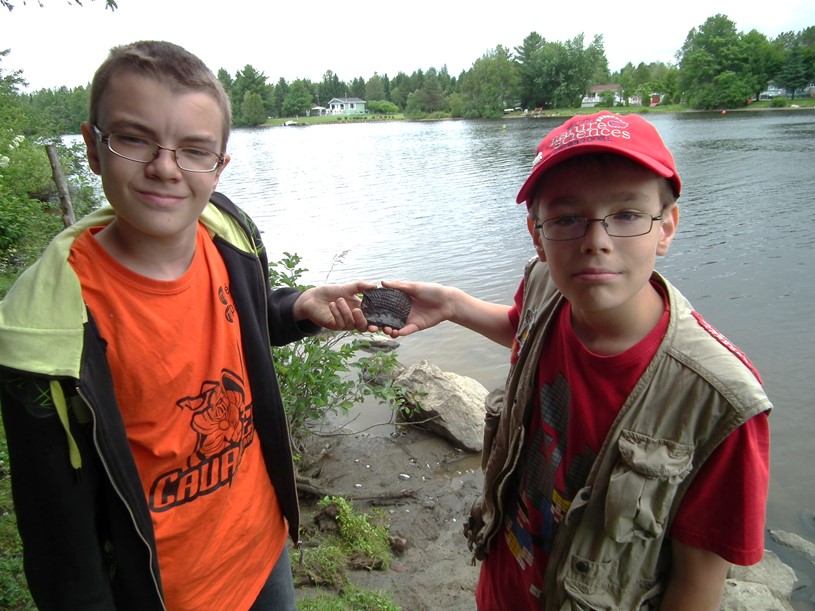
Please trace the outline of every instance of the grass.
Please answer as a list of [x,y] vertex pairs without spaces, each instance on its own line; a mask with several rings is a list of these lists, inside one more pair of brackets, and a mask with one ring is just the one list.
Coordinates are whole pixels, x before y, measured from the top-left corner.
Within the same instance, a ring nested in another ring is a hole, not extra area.
[[348,577],[349,570],[387,570],[391,560],[390,535],[386,514],[375,508],[368,514],[356,512],[350,502],[342,497],[325,497],[319,502],[316,513],[311,516],[310,525],[306,525],[307,520],[303,520],[303,539],[313,545],[304,551],[302,563],[298,562],[293,564],[294,582],[300,586],[314,586],[333,590],[341,594],[352,585]]
[[377,114],[367,113],[356,115],[331,115],[281,118],[269,119],[262,126],[267,127],[283,126],[290,121],[294,121],[300,126],[320,124],[351,123],[360,123],[382,121],[387,121],[402,120],[406,119],[405,115],[400,113],[388,114]]
[[401,611],[399,607],[385,593],[368,590],[354,585],[349,576],[349,570],[386,570],[390,564],[391,554],[389,539],[390,535],[386,517],[382,511],[374,509],[370,514],[356,512],[349,501],[342,497],[325,497],[319,503],[313,522],[320,526],[304,528],[306,540],[316,545],[305,550],[302,563],[292,563],[295,582],[301,591],[309,587],[318,587],[322,593],[303,597],[297,604],[299,611]]

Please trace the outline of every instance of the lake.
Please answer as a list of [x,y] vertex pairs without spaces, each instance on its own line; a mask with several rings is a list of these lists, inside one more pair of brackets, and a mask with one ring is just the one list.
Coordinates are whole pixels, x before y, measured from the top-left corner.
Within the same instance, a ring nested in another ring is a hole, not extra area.
[[[383,122],[235,130],[229,145],[232,160],[218,187],[251,214],[263,232],[272,262],[287,252],[300,254],[306,283],[393,279],[423,280],[455,285],[480,298],[510,304],[526,260],[535,254],[525,227],[525,207],[514,204],[515,194],[529,171],[538,140],[564,119],[531,118],[496,121]],[[683,184],[679,230],[668,255],[658,261],[658,268],[684,293],[707,320],[747,353],[760,372],[775,409],[772,415],[772,475],[767,528],[791,531],[815,542],[815,470],[806,464],[815,434],[812,398],[815,394],[815,267],[810,259],[815,240],[815,111],[649,114],[675,156]],[[401,340],[398,356],[406,366],[425,358],[446,370],[473,377],[489,389],[501,384],[508,369],[506,349],[446,322],[436,328]],[[767,545],[812,582],[813,566],[784,553],[767,538]],[[808,600],[812,591],[795,594],[798,600]]]

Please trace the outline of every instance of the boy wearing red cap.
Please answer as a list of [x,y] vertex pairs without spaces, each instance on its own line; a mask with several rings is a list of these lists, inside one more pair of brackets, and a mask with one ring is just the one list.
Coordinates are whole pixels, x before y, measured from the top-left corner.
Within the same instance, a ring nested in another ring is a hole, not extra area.
[[512,307],[483,302],[454,288],[435,284],[398,282],[383,283],[411,294],[414,308],[402,330],[384,329],[395,338],[450,320],[511,348],[511,367],[505,387],[488,396],[482,465],[485,477],[483,493],[474,504],[465,531],[474,556],[483,561],[477,591],[478,609],[718,609],[729,564],[753,565],[762,557],[769,456],[768,402],[757,373],[743,353],[702,319],[675,287],[654,270],[656,257],[666,254],[677,229],[681,182],[672,156],[653,126],[638,116],[604,112],[573,118],[547,135],[539,145],[533,168],[516,199],[527,204],[529,230],[537,256],[528,263]]

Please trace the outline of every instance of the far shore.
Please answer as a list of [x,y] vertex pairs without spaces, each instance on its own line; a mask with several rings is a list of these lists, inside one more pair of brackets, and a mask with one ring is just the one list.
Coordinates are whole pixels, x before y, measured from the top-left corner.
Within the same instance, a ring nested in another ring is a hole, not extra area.
[[[464,120],[439,113],[426,116],[412,117],[401,113],[381,114],[368,113],[356,115],[332,115],[289,117],[270,119],[258,127],[301,127],[320,124],[349,124],[388,121],[421,121]],[[610,112],[625,114],[718,113],[722,114],[761,111],[815,111],[815,98],[803,98],[788,101],[787,106],[773,106],[767,101],[755,102],[741,108],[727,109],[698,110],[679,105],[673,105],[649,107],[631,106],[608,108]],[[539,112],[527,111],[514,111],[499,117],[484,120],[500,121],[504,120],[569,117],[578,114],[590,114],[604,109],[600,107],[573,109],[553,109]]]

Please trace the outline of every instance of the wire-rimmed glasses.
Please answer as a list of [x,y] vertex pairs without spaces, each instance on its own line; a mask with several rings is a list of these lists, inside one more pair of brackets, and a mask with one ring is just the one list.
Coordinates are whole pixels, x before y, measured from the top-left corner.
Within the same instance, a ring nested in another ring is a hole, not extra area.
[[177,166],[182,170],[189,172],[205,173],[214,171],[225,162],[224,155],[194,147],[180,147],[175,149],[162,146],[152,140],[138,136],[113,133],[103,133],[95,124],[93,128],[100,141],[105,144],[112,153],[125,159],[139,163],[150,163],[156,158],[161,150],[166,150],[172,152]]
[[582,238],[588,231],[589,225],[593,222],[600,222],[610,237],[635,237],[649,233],[652,229],[654,221],[662,220],[663,215],[653,216],[647,213],[627,211],[609,214],[602,218],[590,218],[579,216],[564,216],[548,219],[533,226],[537,229],[541,229],[545,239],[555,241],[564,241]]

